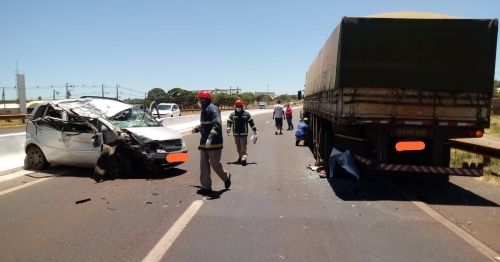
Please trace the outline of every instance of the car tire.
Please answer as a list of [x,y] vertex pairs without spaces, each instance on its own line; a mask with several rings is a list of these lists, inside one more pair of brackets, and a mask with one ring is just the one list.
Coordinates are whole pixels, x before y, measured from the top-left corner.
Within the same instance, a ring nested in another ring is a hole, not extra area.
[[122,177],[127,177],[130,173],[132,166],[130,158],[125,154],[123,153],[116,153],[110,157],[109,162],[109,170],[106,171],[107,176],[112,179]]
[[35,170],[40,170],[48,168],[50,164],[47,160],[43,152],[39,147],[35,145],[31,145],[30,147],[29,145],[27,152],[26,151],[28,163],[29,168]]

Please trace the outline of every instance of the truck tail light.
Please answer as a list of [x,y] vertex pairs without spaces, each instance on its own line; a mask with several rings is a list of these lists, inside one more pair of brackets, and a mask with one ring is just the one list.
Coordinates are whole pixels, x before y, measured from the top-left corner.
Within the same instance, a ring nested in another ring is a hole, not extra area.
[[483,136],[484,133],[483,130],[478,130],[475,132],[475,136],[479,138]]

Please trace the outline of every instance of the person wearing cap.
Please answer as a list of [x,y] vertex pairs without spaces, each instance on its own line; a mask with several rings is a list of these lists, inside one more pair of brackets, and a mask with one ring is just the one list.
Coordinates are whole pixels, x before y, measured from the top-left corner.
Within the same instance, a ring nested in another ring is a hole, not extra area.
[[200,175],[201,189],[198,193],[212,193],[211,167],[224,182],[226,190],[231,186],[231,175],[225,170],[220,161],[223,147],[222,126],[221,114],[219,108],[211,103],[211,94],[206,91],[201,91],[198,95],[198,104],[201,109],[200,124],[193,128],[192,133],[201,133],[200,144],[198,148],[201,154],[200,159]]
[[240,100],[236,100],[234,106],[235,104],[235,111],[231,112],[227,121],[227,134],[230,136],[232,133],[236,141],[235,142],[239,156],[237,163],[241,163],[245,167],[247,163],[247,152],[248,130],[248,124],[252,128],[255,137],[257,134],[257,130],[249,112],[245,111],[243,108],[243,102]]
[[303,118],[303,121],[298,124],[297,129],[295,134],[296,140],[295,145],[298,146],[300,142],[300,141],[304,140],[304,146],[305,144],[305,140],[306,132],[308,127],[307,122],[308,122],[308,118]]

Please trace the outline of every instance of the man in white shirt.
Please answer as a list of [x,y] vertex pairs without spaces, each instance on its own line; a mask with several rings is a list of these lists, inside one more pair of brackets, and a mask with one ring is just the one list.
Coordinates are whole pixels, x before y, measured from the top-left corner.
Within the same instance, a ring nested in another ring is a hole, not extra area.
[[284,109],[282,105],[281,106],[281,101],[278,100],[278,104],[274,106],[273,118],[275,121],[275,135],[278,135],[278,128],[279,130],[279,134],[282,135],[283,116]]

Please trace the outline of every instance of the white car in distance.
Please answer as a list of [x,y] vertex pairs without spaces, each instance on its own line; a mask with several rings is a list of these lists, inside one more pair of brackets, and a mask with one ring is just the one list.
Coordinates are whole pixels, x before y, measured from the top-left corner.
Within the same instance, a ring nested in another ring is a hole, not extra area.
[[161,103],[157,105],[156,108],[158,111],[158,112],[155,110],[152,111],[152,113],[157,119],[159,113],[160,118],[173,117],[181,116],[181,113],[178,105],[174,103]]

